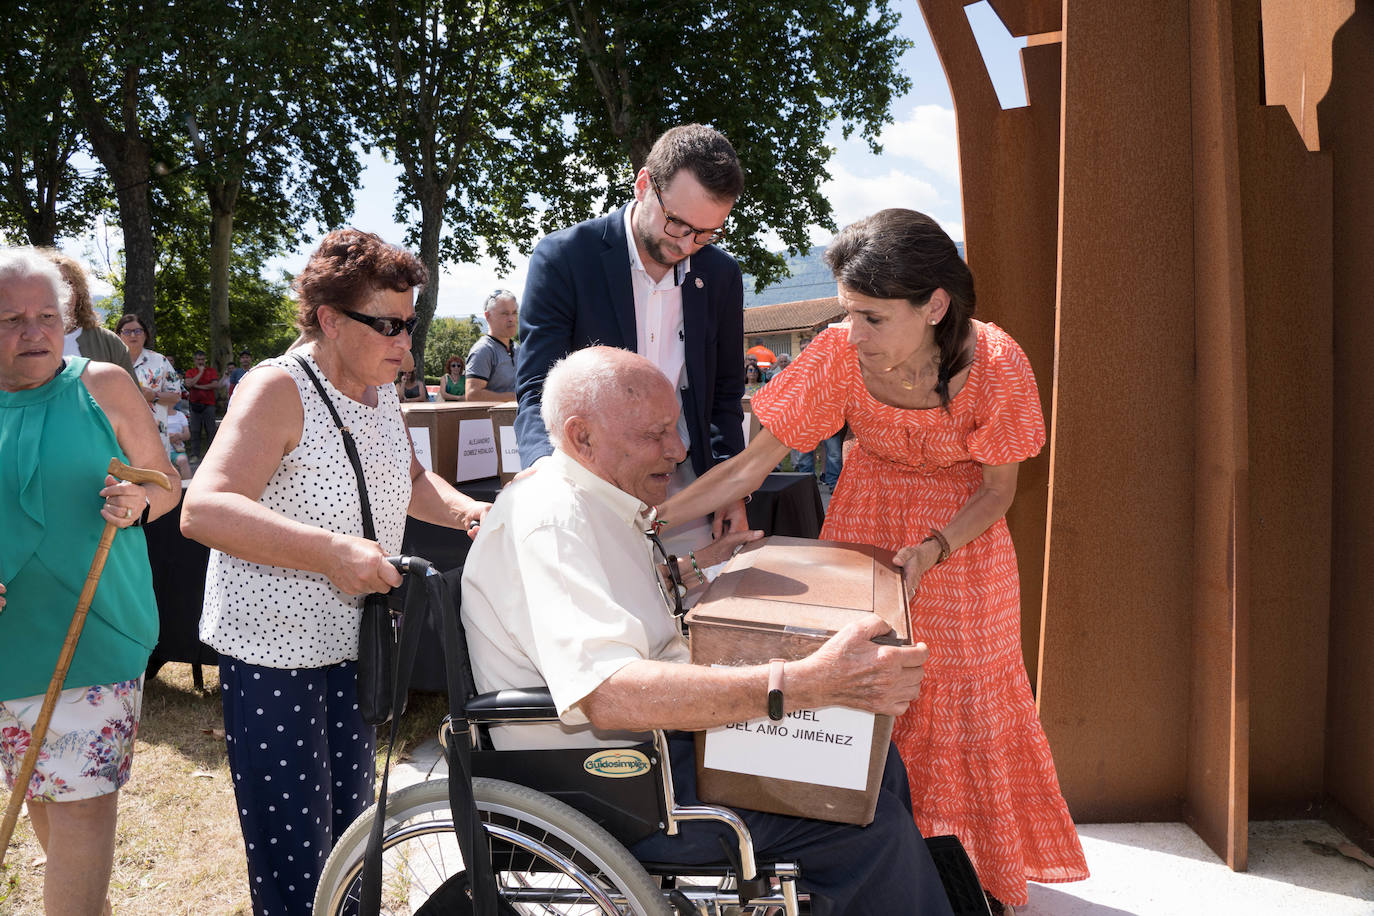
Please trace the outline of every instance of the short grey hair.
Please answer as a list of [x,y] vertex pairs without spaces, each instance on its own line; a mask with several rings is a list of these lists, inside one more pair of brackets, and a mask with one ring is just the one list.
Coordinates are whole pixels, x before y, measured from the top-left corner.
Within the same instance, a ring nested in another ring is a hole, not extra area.
[[73,296],[73,291],[63,276],[59,267],[48,257],[36,248],[25,246],[0,249],[0,287],[14,281],[35,279],[48,282],[58,306],[65,327],[70,316]]
[[546,375],[541,401],[541,412],[551,443],[558,448],[562,448],[564,427],[569,419],[575,416],[603,419],[611,416],[619,401],[637,402],[647,395],[649,387],[655,384],[669,385],[667,380],[653,363],[629,350],[602,346],[596,346],[574,351],[556,362]]

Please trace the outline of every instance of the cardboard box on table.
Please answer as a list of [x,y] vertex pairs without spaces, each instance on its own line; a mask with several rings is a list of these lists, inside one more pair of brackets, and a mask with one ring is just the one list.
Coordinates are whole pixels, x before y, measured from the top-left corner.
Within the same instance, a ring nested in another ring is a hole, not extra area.
[[[692,663],[731,666],[764,664],[774,657],[793,661],[808,656],[842,627],[872,611],[893,626],[893,644],[910,644],[906,594],[899,569],[891,565],[888,553],[869,546],[775,536],[758,541],[733,558],[688,615]],[[801,817],[856,824],[872,822],[893,722],[892,718],[843,709],[798,710],[785,703],[785,719],[776,723],[764,718],[708,730],[695,736],[699,796],[703,801]]]
[[518,406],[516,401],[489,404],[489,412],[495,431],[499,448],[499,476],[502,485],[510,482],[522,468],[514,427]]
[[428,430],[430,469],[451,484],[497,476],[499,464],[499,453],[488,404],[481,402],[415,402],[402,405],[404,420],[417,444],[417,455],[423,447],[419,442]]

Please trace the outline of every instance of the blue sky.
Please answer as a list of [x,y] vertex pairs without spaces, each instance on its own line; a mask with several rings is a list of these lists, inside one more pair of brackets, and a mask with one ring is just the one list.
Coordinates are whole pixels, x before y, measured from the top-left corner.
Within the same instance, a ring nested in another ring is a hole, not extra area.
[[[824,186],[840,226],[887,206],[906,206],[934,216],[956,240],[963,240],[955,119],[947,81],[916,3],[903,1],[900,31],[914,43],[902,61],[913,83],[912,90],[893,104],[894,121],[882,134],[883,153],[875,157],[861,140],[844,141],[835,129],[827,141],[838,151],[830,163],[831,181]],[[441,272],[437,315],[461,316],[477,313],[492,287],[523,290],[527,259],[516,254],[513,272],[501,273],[494,263],[446,265]],[[1018,51],[1025,41],[1009,36],[986,1],[967,8],[971,24],[988,63],[990,75],[1005,108],[1026,104]],[[394,221],[394,199],[400,170],[375,153],[365,156],[362,183],[355,196],[356,209],[349,223],[400,244],[405,229]],[[104,234],[113,236],[108,244],[118,245],[118,229],[113,227],[66,247],[79,256],[84,255],[99,272]],[[314,242],[270,266],[296,272],[304,266]],[[829,233],[816,226],[812,242],[822,244],[829,240]]]

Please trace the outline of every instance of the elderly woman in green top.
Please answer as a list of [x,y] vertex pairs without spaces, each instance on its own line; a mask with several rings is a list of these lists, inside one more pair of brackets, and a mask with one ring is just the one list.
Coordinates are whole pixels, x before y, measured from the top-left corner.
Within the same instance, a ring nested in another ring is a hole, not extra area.
[[[0,249],[0,518],[5,519],[0,554],[0,763],[13,786],[96,546],[106,523],[129,529],[174,508],[179,493],[117,481],[106,473],[110,458],[173,475],[149,409],[129,375],[116,365],[63,356],[64,331],[72,296],[57,267],[34,249]],[[117,532],[33,777],[25,790],[34,831],[47,856],[43,899],[47,913],[108,913],[106,897],[113,857],[118,789],[128,779],[146,661],[157,639],[158,621],[144,535],[136,530]]]

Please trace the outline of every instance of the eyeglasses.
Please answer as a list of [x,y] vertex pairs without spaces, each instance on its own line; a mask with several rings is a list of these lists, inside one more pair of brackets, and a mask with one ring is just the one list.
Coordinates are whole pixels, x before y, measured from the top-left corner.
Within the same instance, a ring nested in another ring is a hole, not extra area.
[[[653,548],[655,567],[655,578],[667,606],[675,617],[681,618],[684,612],[683,599],[687,592],[687,588],[682,581],[676,556],[668,554],[659,536],[652,531],[644,532],[651,542]],[[665,582],[664,575],[665,570],[669,581]]]
[[655,179],[650,175],[651,185],[665,217],[664,233],[671,237],[680,239],[691,236],[695,244],[704,246],[720,240],[725,234],[725,226],[712,229],[699,229],[669,214],[662,198],[660,189]]
[[386,316],[374,316],[341,308],[336,306],[329,306],[342,314],[354,320],[367,325],[380,334],[386,337],[394,337],[399,335],[403,329],[409,334],[413,334],[415,328],[418,322],[418,316],[413,316],[408,319]]
[[144,335],[146,333],[144,329],[140,327],[125,327],[119,331],[120,336],[126,336],[131,337]]

